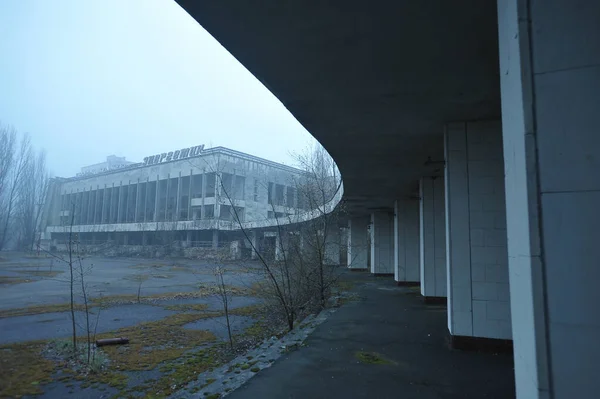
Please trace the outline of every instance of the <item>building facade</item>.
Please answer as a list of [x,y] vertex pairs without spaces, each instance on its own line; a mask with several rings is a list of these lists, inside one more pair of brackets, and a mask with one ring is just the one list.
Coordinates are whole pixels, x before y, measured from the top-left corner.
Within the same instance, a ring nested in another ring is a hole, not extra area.
[[228,232],[239,231],[239,222],[250,222],[291,215],[307,208],[297,194],[296,186],[305,172],[288,166],[222,147],[206,149],[202,145],[144,158],[140,163],[119,162],[119,168],[95,170],[85,166],[77,177],[53,179],[50,187],[41,228],[43,241],[55,246],[66,240],[69,234],[76,233],[79,241],[94,244],[110,241],[122,245],[150,245],[178,241],[188,246],[219,246],[219,238],[226,243]]

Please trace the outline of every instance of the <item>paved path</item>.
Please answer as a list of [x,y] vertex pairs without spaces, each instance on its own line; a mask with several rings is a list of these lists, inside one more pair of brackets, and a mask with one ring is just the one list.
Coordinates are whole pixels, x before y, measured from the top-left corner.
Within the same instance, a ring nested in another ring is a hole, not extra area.
[[[234,399],[249,398],[273,399],[294,398],[310,399],[317,398],[417,398],[421,399],[480,398],[510,398],[515,396],[512,356],[457,351],[449,349],[447,342],[447,321],[445,307],[425,305],[415,289],[395,287],[392,278],[376,278],[364,273],[346,273],[344,278],[357,282],[354,290],[362,299],[343,306],[315,330],[306,342],[306,346],[280,359],[270,368],[262,371],[229,396]],[[363,364],[358,361],[355,354],[360,351],[380,353],[390,360],[392,364]]]

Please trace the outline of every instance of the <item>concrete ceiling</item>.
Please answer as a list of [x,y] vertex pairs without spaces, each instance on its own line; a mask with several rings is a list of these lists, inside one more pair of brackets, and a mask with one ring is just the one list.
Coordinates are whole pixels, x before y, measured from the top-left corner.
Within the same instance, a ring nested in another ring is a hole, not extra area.
[[270,90],[274,93],[306,129],[323,144],[338,164],[344,181],[345,197],[354,214],[391,206],[393,199],[414,194],[420,177],[434,174],[443,164],[424,165],[429,157],[434,161],[442,160],[443,124],[450,121],[499,118],[500,112],[496,0],[412,0],[408,1],[304,0],[209,1],[177,0],[179,4]]

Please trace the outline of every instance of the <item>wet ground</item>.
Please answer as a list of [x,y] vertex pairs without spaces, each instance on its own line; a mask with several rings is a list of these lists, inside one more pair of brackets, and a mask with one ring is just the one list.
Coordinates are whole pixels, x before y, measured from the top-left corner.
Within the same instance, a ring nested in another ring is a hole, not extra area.
[[[199,260],[158,260],[150,259],[89,257],[82,260],[82,267],[88,295],[93,298],[120,295],[137,295],[139,289],[141,295],[145,296],[176,292],[192,292],[205,285],[214,284],[216,279],[214,273],[217,266],[214,262]],[[1,296],[0,311],[7,309],[69,302],[70,296],[70,271],[67,263],[51,257],[36,257],[3,252],[0,256],[0,290]],[[248,289],[257,278],[257,271],[261,267],[255,262],[236,262],[223,265],[227,271],[224,275],[226,285]],[[81,295],[79,271],[80,266],[78,260],[74,262],[75,274],[75,299],[81,303]]]
[[[78,336],[85,337],[86,313],[82,310],[83,300],[80,270],[83,270],[83,280],[88,298],[90,327],[93,334],[117,333],[125,328],[138,328],[142,323],[168,321],[175,323],[172,331],[206,332],[215,337],[215,341],[198,344],[199,348],[212,346],[216,343],[228,341],[227,324],[224,316],[222,298],[217,294],[216,263],[208,261],[179,259],[167,260],[90,257],[74,263],[74,299],[76,304],[75,319]],[[64,341],[70,337],[72,330],[70,307],[70,269],[68,263],[51,257],[37,257],[13,253],[1,253],[0,259],[0,346],[4,345],[4,350],[17,350],[15,344],[35,345],[36,341]],[[225,270],[223,276],[229,291],[228,308],[233,311],[260,303],[259,299],[252,296],[252,285],[260,279],[260,266],[251,262],[226,263],[218,265]],[[71,379],[60,380],[61,374],[59,370],[53,373],[53,382],[43,385],[41,395],[24,397],[59,398],[89,398],[119,397],[123,389],[103,383],[89,385],[82,381]],[[148,370],[128,372],[126,368],[117,371],[127,375],[127,389],[160,379],[165,373],[159,366]],[[256,321],[249,313],[242,315],[230,315],[230,326],[233,334],[241,334]],[[177,317],[203,314],[207,317],[187,323]],[[12,365],[4,363],[0,374],[13,372]],[[158,331],[161,327],[153,326],[157,334],[164,334],[167,341],[169,332]],[[190,342],[185,351],[194,350],[195,344]],[[154,349],[161,347],[160,342]]]

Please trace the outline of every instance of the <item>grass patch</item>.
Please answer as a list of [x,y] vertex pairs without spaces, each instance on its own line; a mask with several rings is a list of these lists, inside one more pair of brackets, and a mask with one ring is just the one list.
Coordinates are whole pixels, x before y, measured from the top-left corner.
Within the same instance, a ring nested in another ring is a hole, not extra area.
[[394,364],[393,362],[387,359],[382,355],[375,352],[368,352],[360,351],[355,353],[355,357],[363,364],[372,364],[387,365]]
[[[145,391],[147,398],[160,398],[167,397],[179,389],[183,388],[189,383],[197,379],[200,373],[211,370],[223,364],[225,360],[222,356],[222,351],[223,345],[218,344],[209,348],[193,352],[187,352],[175,360],[163,364],[160,369],[163,373],[159,379],[153,381],[142,387],[134,388],[139,391]],[[202,389],[215,382],[215,379],[209,378],[200,386],[192,389],[197,392]]]
[[142,370],[151,370],[161,363],[179,358],[185,351],[209,342],[213,342],[217,339],[213,334],[207,331],[184,329],[183,325],[203,319],[220,315],[216,313],[185,313],[170,316],[158,321],[142,323],[136,326],[122,328],[112,333],[99,334],[98,339],[119,336],[130,338],[129,345],[115,346],[109,346],[103,349],[111,360],[112,368],[131,371]]
[[13,271],[17,273],[35,277],[55,277],[60,274],[64,272],[60,271],[52,270],[15,270]]
[[[43,314],[47,313],[64,312],[70,311],[70,303],[65,303],[63,304],[57,304],[43,305],[33,306],[25,308],[20,308],[1,310],[0,313],[0,318],[13,317],[29,315]],[[74,304],[75,310],[79,311],[84,309],[83,305]]]
[[31,282],[34,280],[22,278],[9,276],[0,276],[0,284],[4,284],[9,285],[26,283]]
[[355,286],[355,283],[350,281],[339,281],[339,280],[334,283],[334,287],[339,291],[348,291],[352,290]]
[[39,385],[52,381],[52,374],[54,370],[54,366],[53,362],[42,357],[40,354],[45,345],[45,341],[34,341],[34,342],[5,345],[0,346],[0,382],[0,397],[19,397],[23,395],[34,395],[42,393]]
[[194,311],[196,312],[205,311],[209,308],[207,304],[177,304],[175,305],[170,305],[162,307],[166,310],[181,312],[187,312]]

